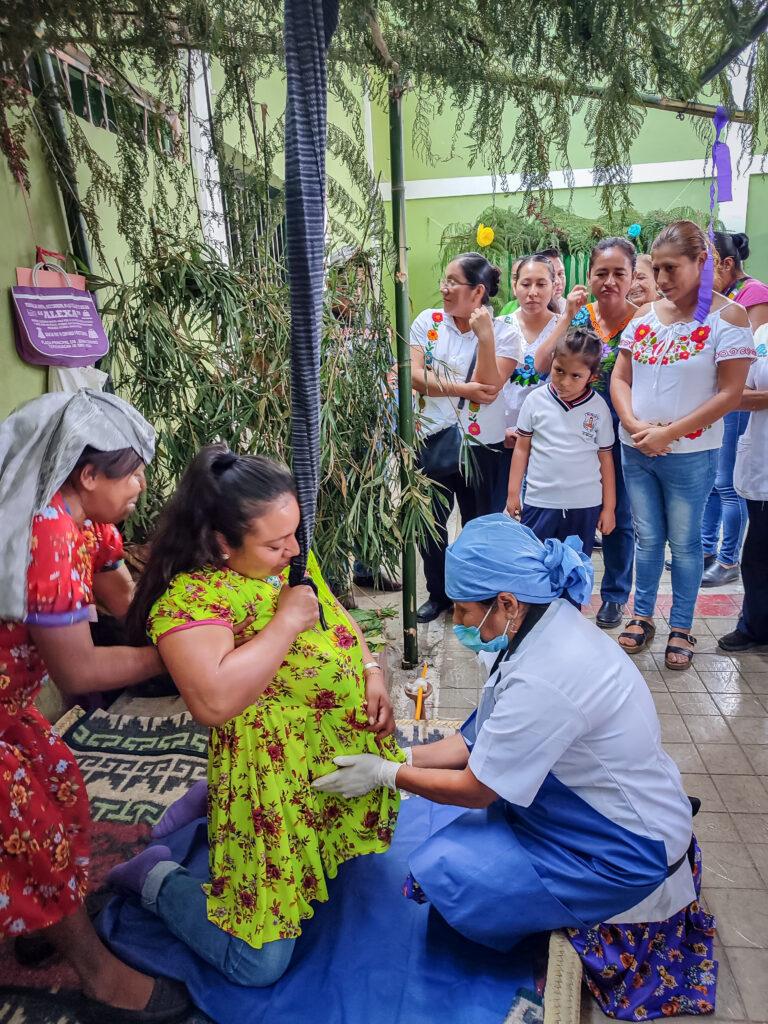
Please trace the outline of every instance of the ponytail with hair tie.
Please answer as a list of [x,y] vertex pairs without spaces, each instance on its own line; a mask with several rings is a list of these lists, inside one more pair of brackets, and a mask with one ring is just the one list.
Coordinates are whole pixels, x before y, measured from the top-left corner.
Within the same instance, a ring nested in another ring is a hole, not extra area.
[[225,451],[214,458],[211,463],[211,470],[214,476],[219,477],[230,468],[238,462],[238,456],[230,451]]
[[[221,537],[234,549],[241,546],[253,520],[263,514],[269,504],[286,494],[296,495],[295,481],[287,467],[259,455],[237,455],[220,443],[203,447],[187,468],[161,515],[151,542],[150,554],[137,587],[126,618],[131,638],[138,643],[145,642],[147,620],[153,604],[165,591],[175,575],[223,563]],[[222,483],[223,473],[227,473],[226,482]]]

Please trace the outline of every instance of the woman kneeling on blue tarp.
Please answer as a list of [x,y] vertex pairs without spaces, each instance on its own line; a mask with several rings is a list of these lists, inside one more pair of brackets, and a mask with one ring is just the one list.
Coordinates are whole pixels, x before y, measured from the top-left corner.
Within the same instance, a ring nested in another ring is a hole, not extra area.
[[592,590],[593,570],[577,539],[539,541],[531,530],[500,513],[470,522],[447,552],[446,587],[454,606],[454,629],[461,643],[477,653],[488,677],[477,710],[457,735],[409,750],[407,765],[366,754],[335,759],[340,770],[314,782],[316,787],[354,798],[385,784],[441,803],[471,808],[437,830],[411,854],[405,895],[433,906],[453,928],[471,940],[504,952],[534,933],[563,927],[583,961],[587,983],[606,1014],[629,1021],[713,1012],[717,969],[713,956],[714,920],[699,907],[701,855],[692,830],[692,807],[675,764],[662,748],[659,721],[646,681],[625,653],[564,597],[585,604]]

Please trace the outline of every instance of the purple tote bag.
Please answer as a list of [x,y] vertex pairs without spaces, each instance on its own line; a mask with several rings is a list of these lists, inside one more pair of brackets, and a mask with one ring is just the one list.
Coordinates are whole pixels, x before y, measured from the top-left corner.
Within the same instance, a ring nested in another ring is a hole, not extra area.
[[[55,264],[37,264],[33,271],[31,287],[18,285],[11,288],[15,319],[16,348],[21,359],[32,365],[81,367],[91,365],[108,353],[109,343],[91,293],[73,288],[66,272]],[[42,269],[58,271],[64,279],[66,288],[37,287],[37,274]]]

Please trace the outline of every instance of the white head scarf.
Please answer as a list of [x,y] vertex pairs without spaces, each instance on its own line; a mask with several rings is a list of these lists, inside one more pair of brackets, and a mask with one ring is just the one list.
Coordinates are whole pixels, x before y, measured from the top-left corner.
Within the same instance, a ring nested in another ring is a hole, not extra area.
[[154,455],[155,433],[150,424],[128,403],[114,395],[81,388],[75,395],[61,392],[47,394],[23,404],[0,425],[0,620],[23,621],[27,613],[27,572],[31,556],[30,546],[33,517],[48,505],[56,492],[67,479],[87,445],[105,452],[131,447],[148,464]]

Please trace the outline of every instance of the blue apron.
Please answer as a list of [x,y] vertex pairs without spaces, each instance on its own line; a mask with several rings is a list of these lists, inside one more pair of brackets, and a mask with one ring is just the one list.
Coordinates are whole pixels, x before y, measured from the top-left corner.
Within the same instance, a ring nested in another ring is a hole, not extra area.
[[436,831],[409,856],[409,869],[430,902],[451,926],[470,939],[499,950],[509,950],[528,934],[565,927],[584,928],[614,917],[641,902],[665,881],[669,869],[664,842],[639,836],[605,818],[550,774],[528,809],[499,800],[486,809],[457,813],[457,808],[445,808],[445,816],[436,815]]

